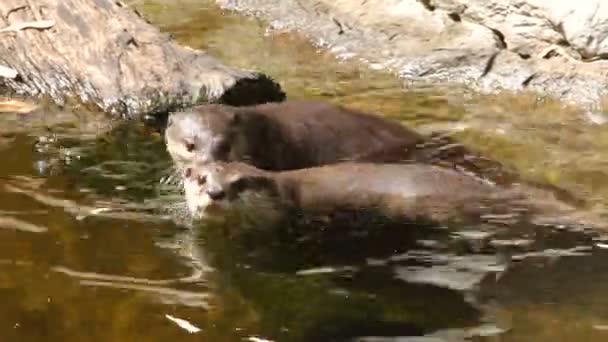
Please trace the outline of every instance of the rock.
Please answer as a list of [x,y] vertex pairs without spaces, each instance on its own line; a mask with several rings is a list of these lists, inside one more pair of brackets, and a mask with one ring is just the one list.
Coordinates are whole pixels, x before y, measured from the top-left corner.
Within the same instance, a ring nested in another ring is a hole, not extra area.
[[499,1],[469,0],[437,0],[432,3],[436,8],[457,14],[465,19],[499,31],[504,35],[509,50],[529,55],[537,54],[548,47],[555,44],[568,44],[584,58],[590,59],[607,53],[608,21],[608,4],[599,0],[586,1],[581,3],[575,1],[561,0],[554,1],[546,0],[521,0]]
[[340,57],[360,59],[374,68],[388,70],[409,81],[460,82],[485,93],[501,90],[529,90],[595,109],[606,95],[608,87],[608,61],[603,60],[608,54],[608,4],[597,0],[591,0],[578,3],[566,0],[366,0],[215,0],[220,6],[268,19],[273,29],[297,31],[307,36],[317,44],[329,48]]
[[[589,1],[582,3],[561,0],[556,2],[553,6],[551,13],[551,20],[559,28],[561,24],[561,29],[567,42],[584,58],[589,59],[596,57],[604,57],[608,52],[608,4],[604,1],[599,0]],[[548,0],[546,4],[552,4]]]
[[[264,76],[252,71],[240,70],[225,65],[205,52],[181,46],[169,35],[152,26],[136,12],[120,1],[102,0],[28,0],[25,4],[20,0],[1,0],[0,6],[0,85],[24,96],[46,96],[61,105],[73,98],[100,108],[104,111],[125,117],[137,117],[145,114],[162,113],[175,108],[207,101],[224,100],[226,94],[230,99],[258,102],[283,99],[284,95],[276,83]],[[265,99],[252,99],[253,95],[267,96]]]

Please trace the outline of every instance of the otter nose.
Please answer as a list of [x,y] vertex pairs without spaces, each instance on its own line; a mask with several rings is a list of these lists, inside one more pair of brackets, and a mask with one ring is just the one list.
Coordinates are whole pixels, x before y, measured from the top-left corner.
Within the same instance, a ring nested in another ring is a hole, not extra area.
[[220,200],[225,197],[225,193],[223,190],[219,189],[215,190],[208,190],[207,193],[209,197],[213,200]]

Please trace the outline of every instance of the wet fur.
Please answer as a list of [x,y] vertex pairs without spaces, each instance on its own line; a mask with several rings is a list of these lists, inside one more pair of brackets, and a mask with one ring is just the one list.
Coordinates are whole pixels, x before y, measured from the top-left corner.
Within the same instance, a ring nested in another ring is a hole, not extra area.
[[[343,161],[358,161],[391,163],[400,162],[415,162],[442,166],[488,180],[500,185],[509,186],[520,182],[519,176],[514,172],[508,170],[500,163],[475,154],[445,135],[433,134],[424,137],[399,123],[376,115],[367,114],[333,104],[314,101],[284,101],[286,102],[239,107],[215,104],[209,104],[195,107],[190,110],[171,114],[165,136],[167,148],[178,168],[182,168],[194,159],[194,154],[186,151],[186,144],[193,142],[197,159],[205,162],[220,161],[242,161],[261,169],[276,171],[292,170],[330,164]],[[575,206],[583,206],[585,201],[556,186],[527,181],[529,191],[544,190]]]
[[[184,194],[193,219],[202,219],[226,221],[236,221],[240,224],[259,226],[266,224],[276,224],[283,219],[284,207],[278,199],[279,193],[273,181],[265,176],[264,172],[239,162],[235,167],[225,168],[224,163],[217,162],[215,163],[205,163],[191,171],[184,179]],[[225,197],[220,200],[214,201],[206,194],[211,190],[221,190],[225,192]],[[209,204],[214,204],[224,208],[220,215],[209,214],[206,209]],[[204,185],[201,181],[201,176],[205,178]]]
[[[290,170],[350,160],[380,162],[407,159],[408,152],[424,140],[422,136],[395,121],[386,119],[376,115],[368,114],[327,103],[311,101],[288,101],[280,103],[274,103],[245,107],[234,107],[214,104],[195,107],[190,111],[171,114],[165,135],[168,151],[177,164],[183,165],[193,159],[193,154],[185,153],[182,145],[194,142],[197,158],[207,161],[243,161],[265,170]],[[221,146],[213,146],[216,141]]]
[[[275,172],[264,171],[240,162],[218,162],[210,164],[193,164],[193,172],[183,185],[191,189],[197,189],[197,194],[189,196],[188,201],[195,201],[198,196],[204,196],[205,187],[210,184],[197,184],[192,180],[205,175],[214,174],[213,184],[227,191],[226,208],[246,213],[251,218],[259,216],[257,221],[271,226],[301,214],[316,216],[331,215],[345,211],[372,211],[393,220],[400,220],[441,223],[455,222],[472,224],[487,223],[502,225],[516,223],[525,220],[542,224],[589,225],[605,227],[602,221],[590,213],[580,211],[540,190],[532,195],[516,187],[505,188],[453,170],[425,164],[396,164],[342,163],[293,171]],[[191,207],[191,213],[200,217],[201,208]]]

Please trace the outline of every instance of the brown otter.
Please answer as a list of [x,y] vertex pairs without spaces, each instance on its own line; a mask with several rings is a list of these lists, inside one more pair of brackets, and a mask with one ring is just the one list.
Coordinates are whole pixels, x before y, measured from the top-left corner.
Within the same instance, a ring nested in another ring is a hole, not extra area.
[[[395,121],[324,102],[291,100],[283,102],[241,107],[213,104],[197,106],[188,111],[172,113],[169,118],[165,136],[167,149],[178,167],[182,168],[195,158],[201,161],[243,161],[264,170],[283,171],[323,165],[345,161],[397,163],[406,161],[440,165],[467,171],[501,185],[511,185],[519,180],[517,174],[508,171],[498,162],[481,157],[445,136],[423,136]],[[558,187],[531,182],[527,182],[531,190],[546,189],[567,202],[580,205],[584,202]]]
[[195,162],[184,170],[184,186],[186,201],[193,218],[219,217],[228,212],[244,214],[258,223],[269,225],[277,223],[293,212],[316,215],[326,215],[342,209],[353,210],[370,209],[392,219],[404,219],[442,223],[457,221],[476,222],[512,223],[525,218],[539,224],[556,224],[605,226],[601,220],[586,212],[582,212],[556,199],[546,192],[525,192],[515,187],[505,188],[447,168],[422,164],[383,164],[347,162],[291,171],[275,172],[262,170],[241,162],[219,162],[207,163]]
[[165,137],[168,151],[178,166],[184,166],[195,158],[205,161],[244,161],[259,168],[269,170],[289,170],[321,165],[350,160],[379,162],[384,161],[396,161],[407,158],[409,150],[424,140],[421,135],[395,121],[349,109],[328,103],[313,101],[286,101],[286,102],[240,107],[215,104],[201,105],[187,111],[173,113],[169,116]]
[[184,174],[184,187],[187,205],[194,218],[211,218],[237,212],[264,224],[273,224],[294,212],[316,215],[326,215],[342,209],[353,210],[370,209],[392,219],[399,218],[437,222],[443,222],[481,219],[490,222],[494,219],[513,221],[526,217],[530,214],[536,215],[539,223],[547,220],[553,214],[554,221],[581,224],[589,223],[569,215],[576,209],[553,199],[540,197],[532,198],[515,188],[504,188],[453,170],[432,165],[416,164],[381,164],[348,162],[291,171],[275,172],[262,170],[241,162],[227,162],[199,163],[187,167]]

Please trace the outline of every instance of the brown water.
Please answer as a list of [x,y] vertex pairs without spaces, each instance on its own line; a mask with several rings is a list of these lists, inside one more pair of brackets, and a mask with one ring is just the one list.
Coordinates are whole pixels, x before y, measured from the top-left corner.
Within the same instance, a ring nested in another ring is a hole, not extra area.
[[[374,341],[421,341],[405,337],[427,335],[428,341],[457,341],[469,338],[478,341],[603,341],[608,337],[607,266],[602,234],[543,227],[520,227],[510,230],[484,231],[483,226],[457,231],[362,223],[356,227],[336,227],[330,231],[314,230],[293,237],[258,234],[227,236],[210,227],[197,226],[194,231],[172,221],[179,216],[180,198],[167,192],[159,182],[171,165],[159,134],[137,123],[126,123],[100,133],[97,120],[79,117],[75,124],[50,125],[48,118],[70,117],[53,111],[41,120],[29,114],[0,114],[0,306],[0,341],[255,341],[255,337],[276,341],[342,341],[356,339]],[[291,98],[319,98],[396,117],[422,130],[446,130],[469,146],[518,170],[525,177],[557,184],[589,199],[592,205],[601,208],[608,199],[605,165],[608,137],[605,128],[589,124],[582,113],[526,95],[475,96],[459,89],[434,87],[403,90],[396,79],[354,63],[337,61],[328,53],[318,51],[300,37],[283,33],[265,34],[265,23],[221,12],[208,1],[188,0],[165,5],[151,0],[139,5],[150,19],[188,45],[206,49],[231,65],[258,69],[278,79]],[[202,330],[189,333],[170,318],[184,319]]]

